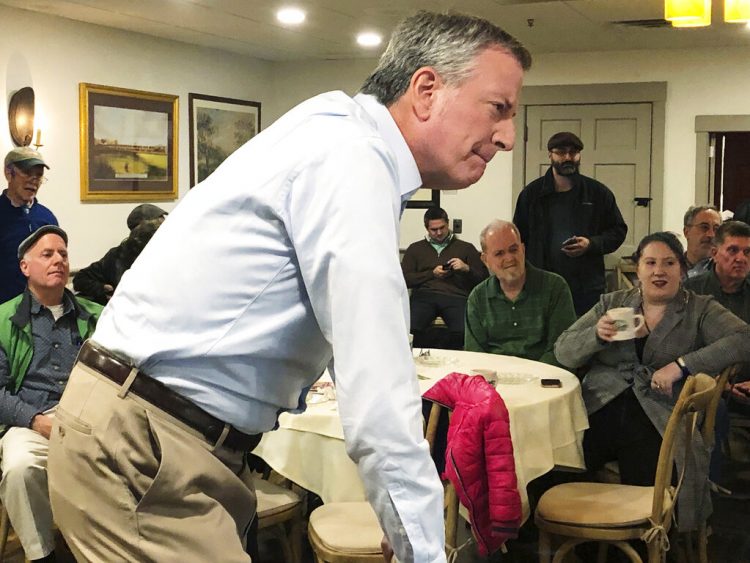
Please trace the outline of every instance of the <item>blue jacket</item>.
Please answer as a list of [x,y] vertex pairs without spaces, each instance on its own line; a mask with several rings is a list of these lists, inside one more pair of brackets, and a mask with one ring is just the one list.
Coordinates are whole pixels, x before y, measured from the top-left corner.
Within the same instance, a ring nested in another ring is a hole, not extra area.
[[31,207],[14,207],[7,195],[7,189],[0,196],[0,303],[3,303],[22,293],[26,287],[27,281],[19,269],[17,251],[19,244],[34,231],[40,227],[49,224],[58,225],[57,219],[50,210],[35,200]]

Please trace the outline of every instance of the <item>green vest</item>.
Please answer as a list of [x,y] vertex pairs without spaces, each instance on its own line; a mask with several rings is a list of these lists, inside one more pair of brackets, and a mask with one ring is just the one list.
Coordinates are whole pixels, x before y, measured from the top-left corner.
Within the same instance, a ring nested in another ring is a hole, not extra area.
[[[0,344],[8,360],[10,376],[8,387],[14,395],[18,392],[27,373],[33,354],[33,340],[31,326],[31,296],[28,290],[15,298],[0,305]],[[101,305],[82,298],[76,298],[68,289],[64,290],[72,300],[79,334],[83,340],[88,339],[93,332],[102,309]]]

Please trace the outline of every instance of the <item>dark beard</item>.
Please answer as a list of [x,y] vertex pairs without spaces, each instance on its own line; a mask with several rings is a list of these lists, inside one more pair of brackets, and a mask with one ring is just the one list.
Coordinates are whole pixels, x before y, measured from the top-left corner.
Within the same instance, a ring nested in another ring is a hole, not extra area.
[[559,175],[564,176],[570,176],[577,175],[579,172],[580,163],[571,162],[553,162],[552,165],[554,169]]

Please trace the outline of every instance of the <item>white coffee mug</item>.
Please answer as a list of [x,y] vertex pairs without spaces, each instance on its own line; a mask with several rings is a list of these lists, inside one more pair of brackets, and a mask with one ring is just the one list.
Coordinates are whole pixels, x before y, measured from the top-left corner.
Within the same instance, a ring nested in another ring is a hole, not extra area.
[[633,309],[629,307],[612,308],[607,311],[607,315],[614,321],[615,327],[618,332],[611,338],[617,341],[629,340],[635,338],[637,329],[638,331],[645,321],[643,315],[635,313]]

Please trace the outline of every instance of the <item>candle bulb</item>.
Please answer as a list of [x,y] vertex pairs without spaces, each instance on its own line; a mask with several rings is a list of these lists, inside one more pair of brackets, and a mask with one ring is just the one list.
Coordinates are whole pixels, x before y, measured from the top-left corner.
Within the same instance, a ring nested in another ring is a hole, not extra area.
[[40,146],[42,145],[41,140],[41,129],[37,129],[36,136],[36,140],[35,144],[36,146]]

